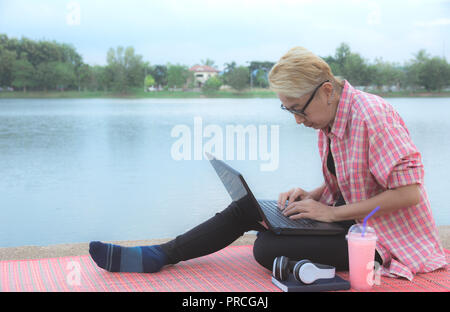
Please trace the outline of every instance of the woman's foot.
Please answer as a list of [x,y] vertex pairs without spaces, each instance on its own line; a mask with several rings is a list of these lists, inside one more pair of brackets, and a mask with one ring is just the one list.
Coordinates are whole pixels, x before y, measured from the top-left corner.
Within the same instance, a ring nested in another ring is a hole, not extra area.
[[160,245],[131,247],[124,247],[92,240],[89,245],[89,252],[92,258],[98,266],[110,272],[126,272],[153,273],[159,271],[163,266],[167,264],[167,258]]

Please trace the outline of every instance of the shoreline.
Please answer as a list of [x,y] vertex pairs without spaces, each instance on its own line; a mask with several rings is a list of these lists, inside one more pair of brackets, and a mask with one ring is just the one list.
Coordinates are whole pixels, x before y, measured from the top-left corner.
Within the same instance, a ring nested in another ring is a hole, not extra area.
[[[40,91],[31,91],[25,92],[21,91],[7,92],[0,92],[0,99],[102,99],[174,99],[221,98],[221,99],[228,98],[278,98],[275,93],[267,89],[253,89],[240,92],[228,91],[221,91],[211,94],[205,94],[201,92],[193,91],[169,91],[147,92],[139,91],[126,94],[118,94],[114,92],[94,91],[52,91],[48,92]],[[372,94],[385,98],[394,98],[398,97],[411,98],[423,98],[450,97],[450,91],[440,92],[386,92],[375,92],[366,91]]]
[[[84,243],[74,243],[43,246],[30,246],[8,247],[0,247],[0,261],[15,260],[37,259],[87,255],[89,254],[89,242]],[[124,241],[108,241],[106,242],[130,247],[133,246],[138,246],[160,244],[171,240],[171,238],[159,239]],[[446,225],[442,226],[438,226],[438,233],[444,249],[450,249],[450,225]],[[246,245],[252,245],[256,238],[256,234],[245,234],[232,243],[231,246]]]

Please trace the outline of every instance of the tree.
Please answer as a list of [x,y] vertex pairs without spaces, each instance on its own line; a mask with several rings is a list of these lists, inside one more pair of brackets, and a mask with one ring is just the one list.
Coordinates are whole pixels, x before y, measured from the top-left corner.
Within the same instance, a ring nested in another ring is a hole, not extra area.
[[[0,84],[9,85],[13,84],[18,87],[26,89],[27,87],[36,86],[44,89],[55,88],[57,83],[65,88],[70,87],[75,87],[79,82],[78,70],[82,63],[82,58],[71,45],[61,44],[54,41],[41,41],[37,42],[23,37],[19,40],[15,38],[9,38],[5,35],[0,35]],[[51,69],[50,66],[56,66]]]
[[268,79],[268,72],[262,69],[257,69],[256,72],[256,74],[254,74],[254,85],[255,85],[262,88],[266,88],[269,86]]
[[249,83],[249,71],[248,67],[242,66],[238,66],[240,67],[237,67],[229,73],[227,78],[228,82],[229,85],[238,91],[241,91],[247,87],[248,87]]
[[62,44],[60,45],[59,45],[61,52],[61,61],[63,62],[72,64],[75,67],[79,67],[83,63],[82,61],[82,57],[77,53],[75,48],[71,45],[66,44]]
[[354,85],[368,85],[370,82],[370,72],[368,66],[366,62],[359,54],[355,53],[351,53],[345,62],[342,69],[342,73],[344,77],[348,77],[349,82]]
[[80,92],[82,88],[85,92],[88,89],[96,89],[93,85],[93,72],[91,67],[87,64],[82,64],[76,72],[78,83],[79,90]]
[[351,52],[349,45],[343,42],[336,50],[334,57],[325,57],[324,59],[329,65],[334,75],[340,76],[348,80],[351,84],[356,85],[366,85],[370,84],[371,80],[371,73],[368,65],[366,61],[357,53]]
[[154,86],[155,84],[155,80],[152,75],[148,74],[145,78],[145,84],[144,82],[146,89],[151,86]]
[[206,94],[213,94],[219,90],[222,85],[222,82],[219,77],[215,76],[212,76],[206,81],[202,87],[202,92]]
[[107,66],[103,67],[104,66],[98,66],[98,65],[91,68],[92,79],[91,82],[91,87],[95,90],[96,90],[101,87],[106,92],[110,88],[112,73],[110,76]]
[[334,59],[337,65],[337,66],[341,71],[344,66],[347,60],[351,54],[351,51],[349,45],[345,43],[341,43],[341,44],[336,50]]
[[76,84],[76,77],[74,69],[74,65],[71,64],[66,62],[51,62],[54,67],[53,69],[55,77],[54,78],[56,82],[57,87],[62,91],[66,88],[77,85]]
[[424,78],[423,72],[425,67],[426,62],[431,58],[426,51],[422,49],[416,54],[414,59],[409,62],[406,67],[406,77],[407,75],[406,81],[408,85],[415,89],[420,87],[424,87]]
[[187,83],[189,78],[192,78],[193,74],[189,70],[187,66],[181,65],[174,65],[168,64],[167,68],[167,72],[168,86],[172,88],[172,87],[177,88],[181,88],[185,87],[186,83]]
[[46,91],[57,88],[63,90],[70,86],[74,86],[76,78],[73,66],[72,64],[60,62],[56,62],[44,62],[39,64],[36,69],[36,77],[38,82],[37,85],[42,88]]
[[13,69],[14,63],[16,59],[16,52],[14,51],[10,51],[5,48],[1,46],[0,47],[0,86],[9,86],[12,84],[13,76]]
[[419,84],[424,87],[428,91],[440,91],[441,89],[449,84],[450,76],[450,70],[449,65],[445,59],[438,57],[432,57],[434,58],[429,58],[424,61],[420,69],[419,76]]
[[26,88],[35,86],[35,70],[32,64],[25,59],[14,60],[13,67],[13,76],[14,78],[12,82],[13,87],[22,88],[25,93],[26,92]]
[[225,66],[223,75],[223,79],[225,84],[229,85],[229,83],[228,79],[231,72],[234,71],[237,65],[236,66],[236,62],[232,61],[231,63],[225,63],[224,66]]
[[268,79],[267,77],[269,72],[274,65],[276,63],[268,61],[263,62],[257,61],[252,61],[251,63],[250,61],[249,69],[254,86],[255,85],[264,88],[268,87]]
[[379,90],[383,86],[401,85],[402,78],[403,72],[398,68],[400,67],[388,62],[384,62],[380,57],[375,60],[375,64],[369,66],[369,70],[371,74],[371,82],[376,85]]
[[36,77],[38,82],[37,86],[41,88],[46,92],[51,88],[55,87],[57,82],[54,68],[55,70],[55,64],[51,62],[42,62],[37,66],[36,71]]
[[67,44],[59,45],[61,56],[61,61],[65,63],[70,64],[73,68],[74,74],[76,78],[76,84],[80,92],[82,85],[85,89],[87,83],[86,79],[91,80],[89,79],[90,73],[90,68],[88,64],[83,64],[82,57],[78,54],[73,46]]
[[142,87],[142,82],[145,77],[144,74],[145,64],[142,55],[135,54],[134,47],[128,47],[125,51],[124,60],[124,64],[126,69],[126,73],[127,83],[131,86],[135,87],[137,86]]
[[20,40],[20,44],[19,53],[18,57],[22,58],[26,58],[35,68],[42,60],[38,59],[37,55],[38,55],[37,43],[34,41],[24,37]]
[[168,84],[167,75],[167,66],[165,65],[158,65],[151,67],[151,68],[149,72],[153,76],[157,85],[165,86]]
[[141,55],[136,55],[132,47],[123,48],[121,45],[115,49],[110,48],[107,53],[107,60],[109,71],[112,75],[111,78],[112,80],[111,85],[114,90],[125,94],[131,87],[142,87],[142,80],[144,77],[144,65]]

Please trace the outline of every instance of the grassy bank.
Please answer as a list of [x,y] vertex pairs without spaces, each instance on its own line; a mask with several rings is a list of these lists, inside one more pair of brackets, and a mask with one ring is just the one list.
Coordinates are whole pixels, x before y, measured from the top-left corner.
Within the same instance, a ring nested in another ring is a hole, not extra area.
[[212,94],[205,94],[201,92],[189,91],[170,91],[148,92],[147,93],[140,89],[138,90],[133,90],[127,93],[120,93],[109,91],[51,91],[47,92],[41,91],[33,91],[25,92],[21,91],[7,92],[0,92],[0,98],[274,98],[277,96],[273,92],[267,89],[259,89],[245,90],[241,92],[231,91],[219,91]]
[[[141,89],[137,90],[133,90],[125,94],[115,92],[95,91],[52,91],[48,92],[40,91],[33,91],[25,92],[21,91],[5,92],[0,92],[0,98],[132,98],[205,98],[275,98],[277,97],[275,93],[267,89],[255,89],[248,89],[241,92],[231,91],[221,91],[211,94],[205,94],[201,92],[187,91],[171,91],[145,92]],[[396,92],[382,93],[372,92],[383,97],[450,97],[450,91],[446,91],[444,92]]]

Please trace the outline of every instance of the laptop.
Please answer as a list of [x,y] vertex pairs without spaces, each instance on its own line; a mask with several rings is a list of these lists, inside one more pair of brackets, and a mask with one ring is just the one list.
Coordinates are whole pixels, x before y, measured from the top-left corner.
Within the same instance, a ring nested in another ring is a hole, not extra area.
[[303,219],[293,220],[283,215],[277,205],[277,201],[273,200],[257,200],[254,196],[243,177],[240,173],[221,160],[216,159],[214,156],[207,152],[205,153],[214,169],[221,180],[233,201],[237,201],[247,196],[259,211],[262,218],[273,233],[280,235],[332,235],[344,233],[345,231],[344,227],[336,223],[323,222],[310,219]]

